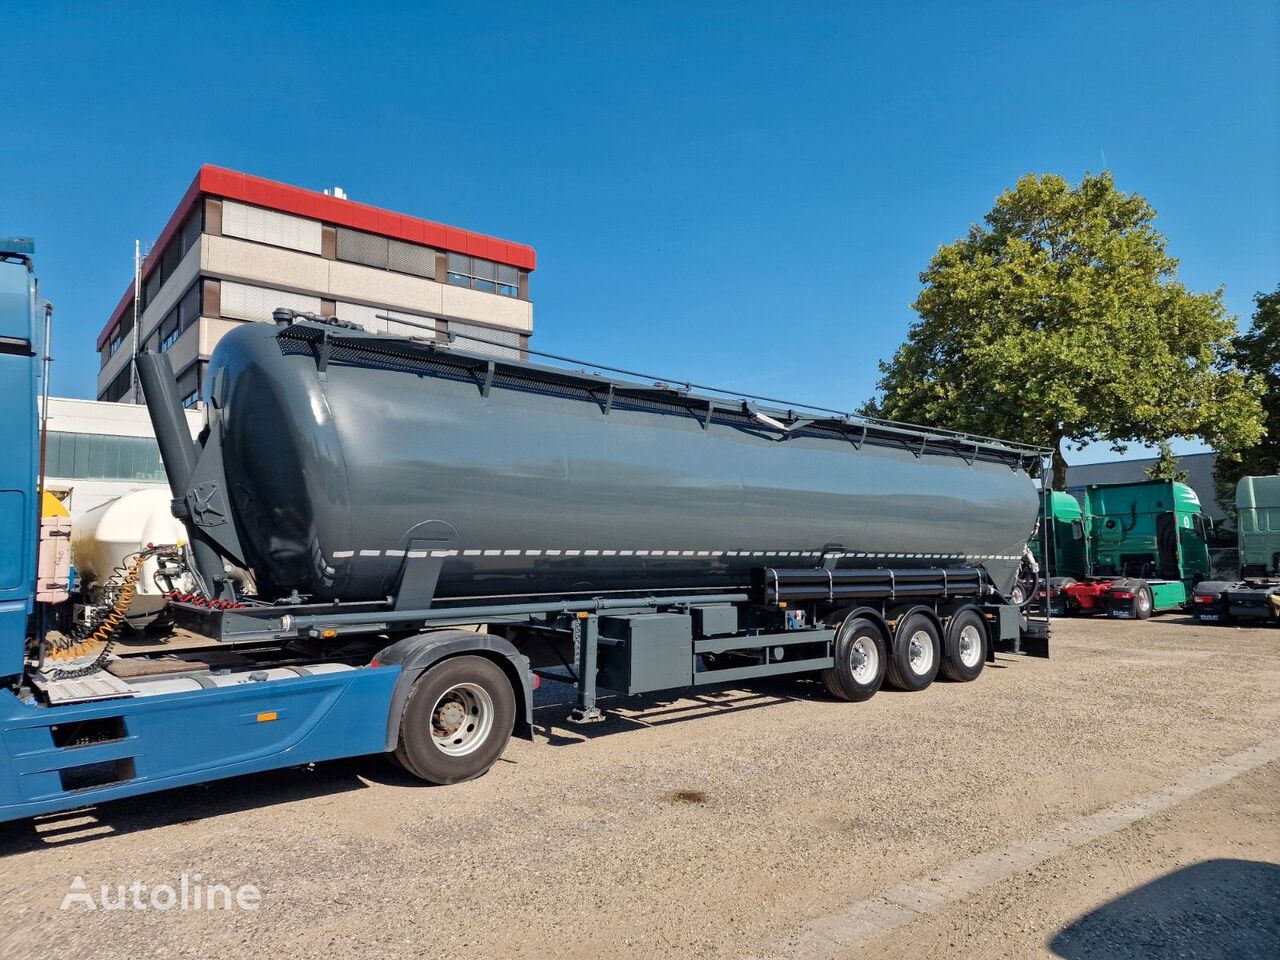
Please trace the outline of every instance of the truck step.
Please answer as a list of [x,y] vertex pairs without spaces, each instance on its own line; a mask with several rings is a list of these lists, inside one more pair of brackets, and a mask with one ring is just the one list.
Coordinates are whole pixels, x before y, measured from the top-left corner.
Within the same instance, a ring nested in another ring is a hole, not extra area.
[[51,705],[62,705],[84,702],[134,697],[134,692],[125,682],[103,671],[99,671],[88,676],[74,679],[51,679],[41,674],[32,675],[32,684],[44,693]]

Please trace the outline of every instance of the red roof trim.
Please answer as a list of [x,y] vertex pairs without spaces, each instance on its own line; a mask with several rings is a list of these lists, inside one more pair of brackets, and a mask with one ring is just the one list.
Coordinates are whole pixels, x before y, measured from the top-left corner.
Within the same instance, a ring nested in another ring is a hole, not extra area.
[[[154,251],[162,251],[201,195],[209,195],[234,200],[441,249],[485,258],[531,271],[536,268],[536,254],[532,247],[347,200],[212,165],[202,166],[153,246]],[[98,338],[96,348],[101,349],[134,298],[132,284],[125,291]],[[144,282],[158,263],[158,258],[149,258],[143,269]]]

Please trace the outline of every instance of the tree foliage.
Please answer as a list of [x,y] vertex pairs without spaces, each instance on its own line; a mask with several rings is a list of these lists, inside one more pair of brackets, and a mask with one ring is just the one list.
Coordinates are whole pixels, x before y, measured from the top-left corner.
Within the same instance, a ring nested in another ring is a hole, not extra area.
[[1220,505],[1230,518],[1235,517],[1234,500],[1236,483],[1242,476],[1264,476],[1280,473],[1280,286],[1273,292],[1255,295],[1255,309],[1249,329],[1234,339],[1235,356],[1238,366],[1262,385],[1263,432],[1259,443],[1243,449],[1222,448],[1215,464],[1214,476],[1216,495]]
[[1109,173],[1085,176],[1074,188],[1058,175],[1024,175],[964,237],[939,249],[920,278],[924,286],[913,306],[920,318],[890,362],[881,362],[880,397],[868,405],[869,413],[1051,447],[1055,453],[1055,485],[1066,486],[1065,448],[1105,440],[1121,451],[1128,442],[1156,443],[1180,436],[1235,448],[1257,441],[1261,427],[1256,389],[1230,360],[1234,321],[1226,315],[1220,292],[1194,293],[1177,280],[1177,261],[1166,252],[1166,239],[1154,228],[1155,212],[1142,196],[1118,192]]
[[1158,444],[1158,458],[1156,463],[1144,469],[1144,473],[1147,479],[1176,481],[1185,484],[1189,478],[1189,470],[1179,469],[1180,459],[1173,453],[1171,444],[1165,439]]

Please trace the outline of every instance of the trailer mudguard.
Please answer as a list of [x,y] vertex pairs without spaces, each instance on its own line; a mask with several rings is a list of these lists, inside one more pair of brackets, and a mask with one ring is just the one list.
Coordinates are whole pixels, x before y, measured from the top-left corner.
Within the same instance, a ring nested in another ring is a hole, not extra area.
[[942,621],[932,607],[921,604],[905,605],[890,611],[890,617],[889,622],[893,628],[889,635],[891,648],[897,645],[897,625],[901,620],[910,615],[918,613],[929,619],[945,642],[945,630]]
[[390,700],[386,732],[386,751],[391,752],[397,747],[400,721],[410,692],[417,679],[432,665],[444,659],[465,654],[477,654],[492,660],[506,673],[523,704],[523,715],[518,715],[517,730],[533,741],[533,678],[528,658],[522,655],[510,641],[490,634],[459,630],[438,630],[426,632],[402,639],[383,649],[376,657],[376,662],[383,665],[398,664],[401,670]]
[[887,646],[892,642],[893,631],[889,624],[879,610],[866,606],[843,608],[827,616],[824,621],[827,626],[837,629],[848,619],[856,617],[864,618],[876,624],[882,631]]

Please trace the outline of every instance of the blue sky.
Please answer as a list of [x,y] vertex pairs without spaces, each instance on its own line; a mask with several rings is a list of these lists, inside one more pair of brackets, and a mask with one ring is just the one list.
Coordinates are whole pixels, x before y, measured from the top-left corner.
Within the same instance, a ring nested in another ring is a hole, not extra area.
[[1280,283],[1280,3],[1215,3],[511,4],[327,4],[7,4],[0,53],[9,87],[0,144],[0,232],[35,235],[44,294],[57,305],[55,394],[91,397],[98,363],[92,341],[131,277],[132,240],[152,241],[202,161],[315,188],[339,184],[355,199],[532,244],[537,250],[534,346],[667,375],[850,409],[873,393],[877,361],[890,355],[906,333],[920,273],[939,244],[954,240],[1022,173],[1113,170],[1120,187],[1147,195],[1193,289],[1225,288],[1229,309],[1247,319],[1253,293]]

